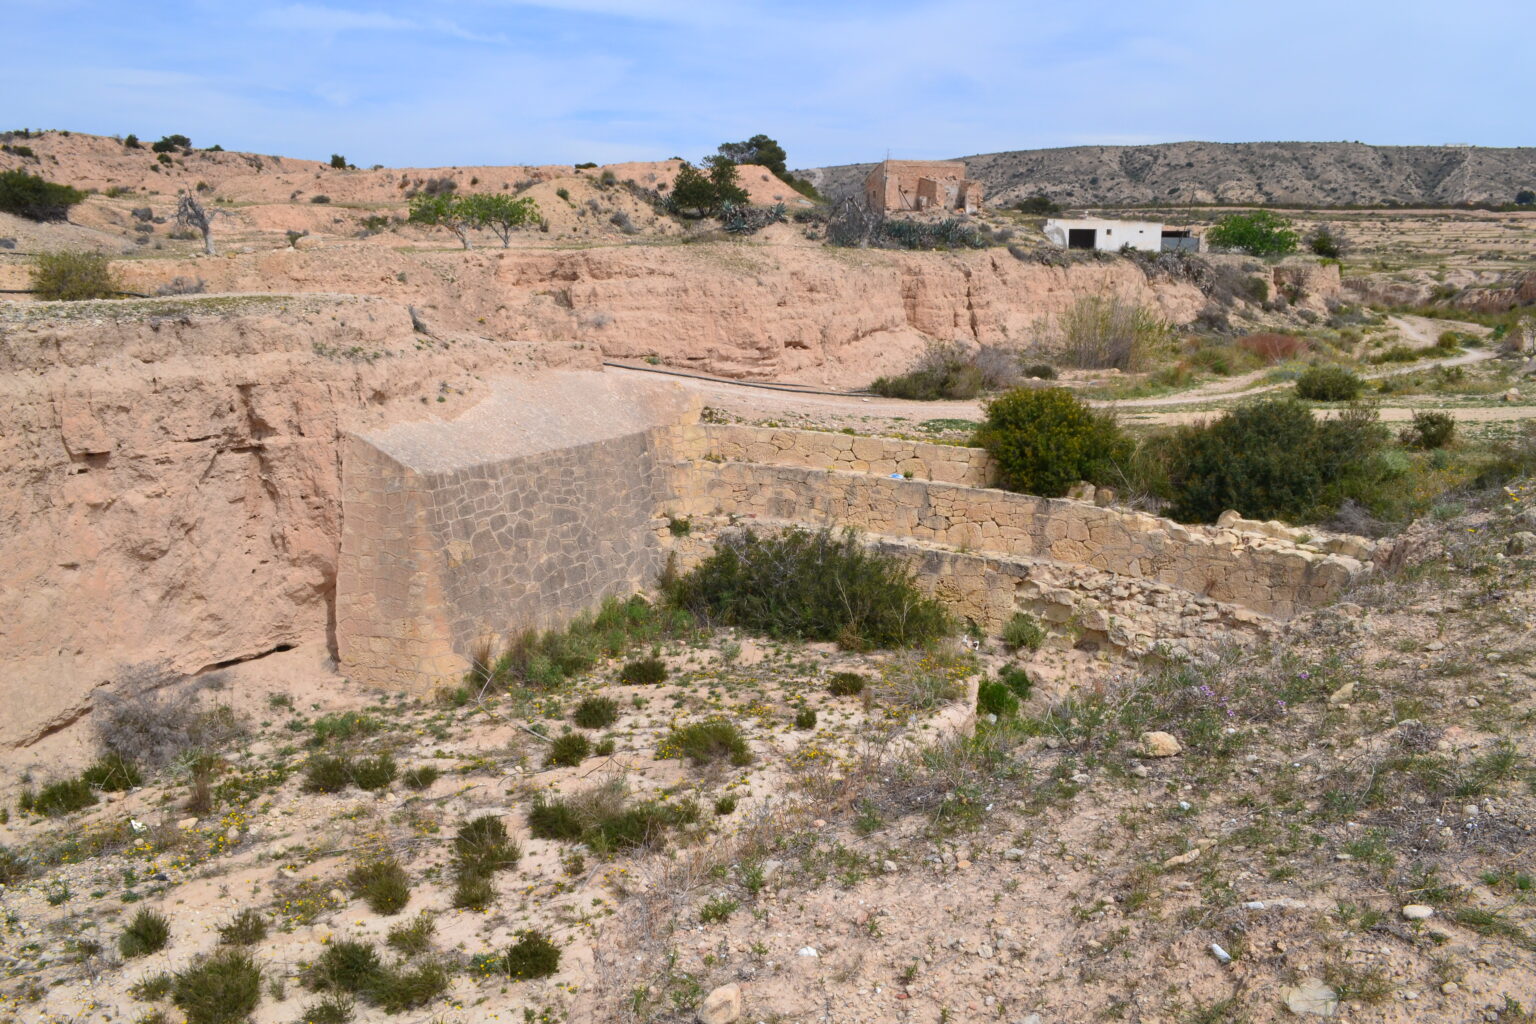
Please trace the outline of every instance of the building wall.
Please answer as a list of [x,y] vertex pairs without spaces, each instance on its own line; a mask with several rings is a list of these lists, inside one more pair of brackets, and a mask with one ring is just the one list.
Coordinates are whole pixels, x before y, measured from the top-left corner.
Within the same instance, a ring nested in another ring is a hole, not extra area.
[[1074,229],[1090,229],[1096,232],[1094,248],[1100,251],[1119,251],[1126,243],[1139,250],[1155,252],[1161,251],[1163,224],[1156,222],[1145,222],[1099,219],[1080,219],[1076,220],[1052,219],[1046,222],[1044,232],[1049,240],[1062,247],[1068,247],[1069,232]]
[[982,195],[981,183],[967,180],[965,164],[959,161],[898,161],[890,160],[876,165],[865,179],[865,203],[874,209],[894,211],[919,209],[918,197],[924,192],[923,179],[931,182],[925,189],[934,199],[930,206],[936,204],[938,195],[946,196],[945,206],[974,212],[980,206]]

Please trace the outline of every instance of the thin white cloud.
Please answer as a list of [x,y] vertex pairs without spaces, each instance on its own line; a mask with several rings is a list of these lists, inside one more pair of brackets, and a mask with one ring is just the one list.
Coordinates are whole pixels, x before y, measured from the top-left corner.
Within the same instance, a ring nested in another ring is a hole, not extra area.
[[401,31],[416,28],[416,22],[379,11],[357,11],[304,4],[291,4],[284,7],[267,9],[257,15],[257,25],[283,30],[333,33],[358,30]]
[[463,28],[453,21],[442,18],[434,18],[429,25],[433,30],[446,35],[472,42],[491,44],[505,44],[509,41],[507,36],[502,33],[478,33]]

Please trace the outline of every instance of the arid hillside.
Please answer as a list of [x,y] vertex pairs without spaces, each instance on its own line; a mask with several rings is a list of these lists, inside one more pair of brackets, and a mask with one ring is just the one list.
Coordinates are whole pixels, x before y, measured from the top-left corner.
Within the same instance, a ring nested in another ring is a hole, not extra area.
[[[1461,146],[1375,146],[1352,142],[1271,142],[1237,143],[1185,142],[1142,146],[1092,146],[1013,151],[964,157],[970,174],[985,184],[988,202],[999,206],[1042,193],[1065,205],[1090,206],[1160,203],[1266,203],[1311,205],[1509,203],[1520,190],[1536,186],[1536,148],[1496,148]],[[855,192],[873,164],[850,164],[795,172],[810,178],[825,195],[840,196]]]

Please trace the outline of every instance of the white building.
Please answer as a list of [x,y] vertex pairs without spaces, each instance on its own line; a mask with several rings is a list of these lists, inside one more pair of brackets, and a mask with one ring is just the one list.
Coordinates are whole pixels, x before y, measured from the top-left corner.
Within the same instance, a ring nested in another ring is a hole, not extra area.
[[1115,252],[1128,245],[1134,249],[1151,252],[1174,251],[1200,251],[1200,239],[1188,229],[1167,228],[1163,223],[1100,219],[1051,219],[1046,222],[1044,232],[1049,240],[1064,248]]

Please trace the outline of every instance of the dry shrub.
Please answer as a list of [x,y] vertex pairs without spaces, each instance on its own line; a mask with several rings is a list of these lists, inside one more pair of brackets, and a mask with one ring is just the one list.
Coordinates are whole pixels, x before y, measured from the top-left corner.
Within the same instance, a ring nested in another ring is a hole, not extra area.
[[93,714],[98,742],[103,750],[149,769],[160,767],[192,751],[218,748],[245,732],[242,724],[228,705],[205,706],[201,693],[220,681],[216,675],[192,683],[162,665],[141,664],[121,670],[113,688],[99,694]]
[[1067,365],[1095,370],[1113,368],[1128,372],[1140,371],[1152,363],[1160,352],[1168,347],[1172,336],[1170,326],[1151,310],[1116,296],[1083,296],[1060,316],[1053,333]]
[[1270,364],[1281,362],[1302,357],[1310,351],[1310,345],[1306,340],[1295,336],[1276,333],[1258,333],[1238,339],[1236,343],[1239,347]]

